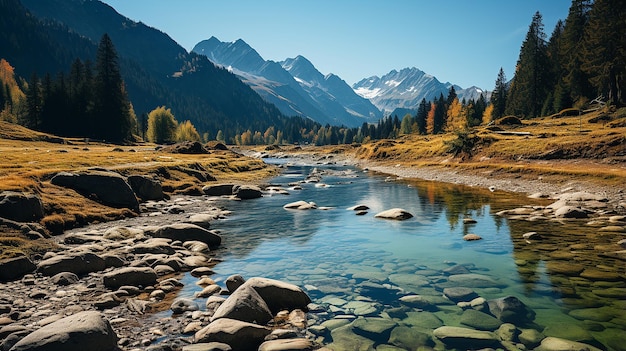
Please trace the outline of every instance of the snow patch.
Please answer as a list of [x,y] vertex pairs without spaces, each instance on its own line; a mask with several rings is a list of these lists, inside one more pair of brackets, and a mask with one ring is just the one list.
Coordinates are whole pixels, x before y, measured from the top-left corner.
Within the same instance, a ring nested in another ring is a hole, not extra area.
[[367,99],[371,99],[376,97],[380,94],[381,90],[380,88],[370,89],[363,87],[355,89],[357,90],[354,91],[359,95]]

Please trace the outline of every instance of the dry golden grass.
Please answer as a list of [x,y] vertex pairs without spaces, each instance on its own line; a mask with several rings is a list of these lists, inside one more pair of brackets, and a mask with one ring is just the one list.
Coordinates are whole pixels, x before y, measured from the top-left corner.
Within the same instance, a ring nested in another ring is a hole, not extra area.
[[[0,191],[8,190],[35,193],[41,196],[47,216],[40,222],[55,234],[64,229],[96,222],[123,218],[135,215],[129,210],[108,207],[82,196],[72,190],[52,185],[49,180],[60,171],[80,172],[95,167],[110,169],[124,175],[139,174],[150,174],[159,176],[164,189],[172,189],[172,194],[181,193],[197,194],[205,183],[184,170],[190,168],[204,171],[221,182],[246,183],[254,183],[276,174],[276,170],[266,165],[260,160],[244,157],[233,152],[216,150],[204,155],[180,154],[172,154],[154,150],[156,145],[144,144],[132,146],[119,146],[97,143],[90,143],[82,139],[64,139],[30,130],[16,125],[0,121]],[[26,240],[20,233],[0,232],[0,252],[13,255],[20,250],[15,237]],[[25,249],[24,253],[31,253],[38,250]]]

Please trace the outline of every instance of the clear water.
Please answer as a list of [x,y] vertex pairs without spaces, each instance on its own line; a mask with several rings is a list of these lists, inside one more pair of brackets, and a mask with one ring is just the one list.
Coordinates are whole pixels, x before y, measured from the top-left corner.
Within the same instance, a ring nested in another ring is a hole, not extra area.
[[[253,200],[223,203],[234,214],[227,219],[215,223],[212,228],[222,231],[223,243],[217,254],[223,261],[214,268],[218,282],[233,274],[240,274],[246,278],[260,276],[287,281],[307,289],[314,302],[329,310],[333,296],[350,302],[359,299],[357,285],[366,280],[389,285],[403,292],[441,297],[443,286],[451,286],[442,270],[458,264],[465,265],[471,272],[487,276],[495,283],[474,289],[479,296],[489,299],[514,295],[536,312],[535,329],[545,334],[589,343],[602,349],[624,350],[623,339],[626,326],[626,285],[624,261],[599,256],[604,247],[615,249],[616,234],[602,234],[580,222],[571,224],[509,220],[494,215],[497,211],[532,204],[531,200],[517,195],[433,182],[401,181],[340,166],[317,166],[320,170],[330,171],[321,180],[329,187],[320,187],[313,183],[302,184],[303,190],[289,190],[290,195],[275,195]],[[291,183],[303,180],[314,166],[289,166],[282,175],[270,182],[288,188]],[[553,264],[578,265],[585,269],[593,268],[614,274],[605,279],[584,279],[579,273],[563,273]],[[377,212],[399,206],[415,216],[407,221],[391,221],[373,218]],[[460,310],[453,306],[435,313],[445,325],[462,326],[459,321]],[[327,210],[284,210],[283,205],[298,200],[313,201],[319,206],[332,207]],[[520,237],[527,231],[537,231],[550,238],[540,243],[527,243]],[[396,296],[389,301],[378,301],[376,315],[398,305]],[[359,216],[346,208],[362,203],[370,207],[366,215]],[[479,241],[463,241],[463,235],[474,232],[484,238]],[[191,294],[199,288],[187,283],[183,294]],[[315,323],[320,323],[334,315],[330,313],[319,317]],[[477,224],[463,224],[463,218],[474,218]]]

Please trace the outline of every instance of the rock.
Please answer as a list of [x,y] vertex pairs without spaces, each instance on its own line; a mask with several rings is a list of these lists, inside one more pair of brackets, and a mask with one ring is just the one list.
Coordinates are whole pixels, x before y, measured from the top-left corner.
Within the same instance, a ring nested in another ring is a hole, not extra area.
[[539,234],[536,232],[527,232],[522,235],[523,238],[527,240],[540,240],[544,238]]
[[39,262],[36,270],[47,276],[52,276],[62,272],[70,272],[79,275],[101,271],[106,268],[106,264],[103,258],[95,254],[88,252],[80,252],[82,253],[68,254],[61,254]]
[[194,339],[196,343],[218,342],[228,344],[234,350],[257,350],[259,346],[264,340],[265,337],[271,333],[271,329],[263,326],[246,322],[225,318],[221,318],[214,321],[196,333]]
[[535,349],[537,351],[600,351],[601,349],[592,346],[584,343],[567,340],[554,337],[547,337],[542,340],[540,346]]
[[307,202],[302,200],[294,202],[290,203],[289,203],[283,206],[284,209],[289,209],[306,210],[318,208],[316,204],[312,202]]
[[304,338],[296,338],[292,339],[279,339],[267,341],[264,342],[259,346],[258,351],[296,351],[300,350],[307,351],[311,351],[316,349],[315,344],[311,340]]
[[211,196],[224,196],[233,195],[233,190],[234,184],[216,184],[212,185],[207,185],[202,188],[202,190],[206,195]]
[[435,311],[439,308],[433,303],[423,296],[419,295],[408,295],[402,297],[399,299],[401,304],[411,307],[429,311]]
[[240,288],[244,286],[249,286],[255,289],[260,296],[267,304],[273,314],[275,314],[284,309],[288,310],[301,309],[307,311],[307,306],[311,301],[310,297],[301,289],[297,286],[292,284],[267,278],[254,277],[245,282]]
[[388,340],[391,332],[398,324],[390,319],[369,317],[360,317],[355,320],[352,324],[353,331],[357,334],[368,338],[372,340]]
[[349,351],[347,350],[362,351],[375,351],[374,347],[375,341],[359,335],[354,332],[351,325],[350,324],[334,329],[331,332],[333,343],[328,346],[332,350],[342,350]]
[[226,301],[226,299],[222,297],[213,295],[207,299],[205,306],[207,311],[213,313],[218,309],[220,305]]
[[118,338],[108,321],[101,313],[93,311],[84,311],[64,318],[43,327],[29,334],[18,342],[10,349],[11,351],[44,350],[85,351],[87,344],[90,351],[111,351],[117,349],[117,342]]
[[166,146],[161,149],[161,151],[169,153],[186,154],[196,154],[198,155],[203,154],[207,154],[209,153],[207,149],[200,142],[196,141],[185,141],[174,144]]
[[535,329],[520,329],[521,331],[518,338],[523,344],[530,348],[536,347],[546,336]]
[[485,313],[473,309],[469,309],[464,311],[461,317],[460,323],[479,330],[493,331],[497,329],[502,325],[501,321],[494,317]]
[[512,323],[519,326],[531,322],[535,317],[535,312],[533,311],[517,298],[513,296],[509,296],[487,301],[490,313],[503,322],[508,323]]
[[28,257],[24,256],[18,256],[20,257],[11,258],[0,261],[0,281],[7,281],[14,280],[20,278],[25,274],[34,271],[37,267]]
[[226,279],[225,283],[227,288],[230,293],[233,293],[238,288],[245,283],[245,279],[240,275],[231,275]]
[[412,218],[413,216],[412,214],[405,210],[400,208],[394,208],[392,209],[391,209],[380,212],[373,217],[378,218],[396,220],[404,220]]
[[451,287],[449,288],[444,288],[443,293],[447,298],[454,302],[466,301],[470,301],[479,296],[473,289],[464,287]]
[[237,185],[233,187],[233,195],[238,198],[242,200],[253,199],[262,197],[262,191],[259,187],[251,185]]
[[57,285],[62,286],[70,285],[78,282],[79,281],[79,277],[75,274],[70,272],[62,272],[53,276],[51,279],[52,282]]
[[151,177],[147,176],[139,175],[132,175],[128,177],[128,182],[132,189],[138,197],[145,201],[148,200],[160,200],[165,197],[163,191],[162,186],[160,181]]
[[463,218],[463,224],[474,224],[478,222],[475,219],[471,218]]
[[492,278],[488,276],[474,273],[469,273],[467,274],[455,274],[449,276],[449,281],[453,283],[456,286],[461,286],[475,288],[502,287],[504,284],[499,283]]
[[174,314],[180,314],[184,312],[191,311],[196,311],[200,309],[197,303],[192,300],[193,299],[183,298],[177,298],[177,299],[173,301],[170,307]]
[[108,229],[104,233],[103,238],[107,240],[119,241],[134,238],[144,237],[144,231],[140,229],[135,228],[121,227],[113,227]]
[[212,320],[222,318],[226,318],[264,325],[271,320],[273,316],[266,303],[256,291],[255,289],[248,285],[244,285],[240,287],[222,303],[213,315]]
[[[392,329],[388,342],[404,350],[417,350],[424,346],[424,350],[428,350],[434,345],[430,335],[420,328],[410,328],[402,325]],[[378,351],[379,347],[377,347],[377,351]]]
[[576,192],[572,193],[562,193],[557,199],[572,202],[581,202],[592,201],[607,202],[608,200],[607,198],[601,195],[593,194],[586,192]]
[[206,243],[199,241],[186,241],[183,243],[183,247],[190,251],[194,253],[206,253],[210,252],[210,248],[209,247]]
[[115,172],[101,171],[89,171],[91,172],[77,173],[60,172],[51,179],[52,184],[72,189],[84,195],[90,197],[94,196],[103,204],[115,207],[125,207],[133,210],[139,214],[139,203],[134,192],[123,176]]
[[210,342],[208,343],[202,343],[187,345],[182,348],[182,351],[232,351],[233,349],[228,344],[217,342]]
[[0,217],[15,221],[22,222],[37,221],[44,217],[44,209],[42,201],[37,195],[11,191],[4,191],[0,193]]
[[497,347],[499,344],[497,337],[494,333],[485,331],[480,331],[472,329],[459,327],[444,326],[438,328],[433,331],[433,335],[443,342],[446,346],[464,349],[469,349],[493,347]]
[[124,285],[137,286],[144,286],[142,287],[150,286],[156,283],[157,277],[157,273],[151,267],[125,267],[116,269],[103,275],[103,282],[106,287],[112,289],[116,289]]
[[564,206],[557,209],[554,213],[554,215],[558,218],[588,218],[588,213],[583,210],[579,208],[572,206]]
[[467,234],[463,236],[463,240],[468,241],[473,241],[482,240],[482,237],[476,234]]
[[359,205],[357,205],[347,208],[347,210],[354,211],[365,211],[370,209],[367,205],[361,204]]
[[209,229],[211,225],[211,222],[217,219],[219,217],[215,214],[207,213],[197,213],[199,214],[194,214],[189,217],[188,222],[192,224],[197,225],[206,229]]
[[218,247],[221,243],[221,237],[215,233],[199,226],[188,223],[178,223],[169,225],[158,228],[154,233],[154,237],[161,238],[166,238],[174,240],[178,240],[183,242],[190,241],[198,241],[206,243],[210,247]]

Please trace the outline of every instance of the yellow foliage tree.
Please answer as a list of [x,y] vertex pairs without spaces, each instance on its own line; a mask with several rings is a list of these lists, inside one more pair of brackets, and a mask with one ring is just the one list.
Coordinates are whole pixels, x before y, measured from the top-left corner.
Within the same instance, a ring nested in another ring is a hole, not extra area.
[[447,120],[446,129],[449,131],[454,131],[463,130],[467,128],[467,120],[465,112],[463,106],[456,97],[450,105],[447,112]]
[[193,124],[188,120],[186,120],[178,125],[175,134],[175,140],[179,142],[186,141],[200,141],[201,139],[200,135]]
[[175,141],[175,134],[178,124],[170,109],[166,109],[163,105],[151,111],[148,115],[148,122],[147,139],[152,142],[157,143],[165,143]]
[[431,107],[429,111],[428,112],[426,119],[426,130],[427,134],[434,134],[435,126],[435,122],[434,118],[435,116],[436,104],[432,103],[431,102]]
[[482,124],[485,125],[489,124],[492,120],[493,118],[492,114],[493,114],[494,107],[493,104],[489,104],[485,109],[485,110],[482,117]]

